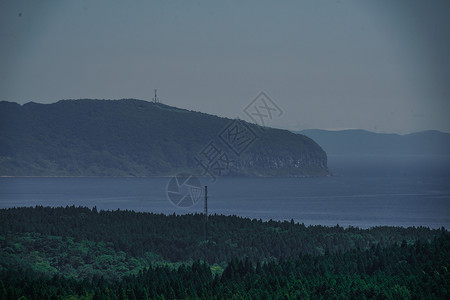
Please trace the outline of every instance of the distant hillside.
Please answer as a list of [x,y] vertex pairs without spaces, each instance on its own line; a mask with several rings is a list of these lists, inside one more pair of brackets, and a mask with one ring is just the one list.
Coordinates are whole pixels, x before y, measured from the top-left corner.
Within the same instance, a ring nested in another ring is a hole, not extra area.
[[363,130],[346,130],[338,131],[316,130],[305,130],[297,132],[311,138],[317,142],[329,155],[450,155],[450,134],[437,131],[427,131],[404,135],[375,133]]
[[[24,105],[8,102],[0,102],[0,176],[136,176],[173,175],[177,172],[184,171],[200,174],[203,170],[196,164],[195,157],[202,157],[199,153],[211,140],[228,155],[227,165],[221,174],[234,175],[273,176],[318,176],[328,174],[326,153],[310,138],[284,130],[272,129],[262,130],[257,126],[242,122],[258,135],[255,142],[238,156],[220,142],[219,135],[233,120],[139,100],[129,99],[125,100],[66,100],[51,104],[28,103]],[[245,139],[238,140],[245,145]]]

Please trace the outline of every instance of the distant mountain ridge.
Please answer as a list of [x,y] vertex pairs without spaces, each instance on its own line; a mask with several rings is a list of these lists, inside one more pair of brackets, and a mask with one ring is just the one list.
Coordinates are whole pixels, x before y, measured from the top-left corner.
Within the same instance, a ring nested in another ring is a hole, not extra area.
[[[0,102],[0,176],[145,176],[174,175],[178,172],[204,173],[194,159],[209,142],[218,140],[218,136],[233,120],[156,103],[133,99],[113,100],[64,100],[51,104],[39,104],[31,102],[23,105],[10,102]],[[240,121],[257,134],[257,139],[238,155],[228,152],[227,168],[220,175],[269,176],[320,176],[329,174],[326,153],[310,138],[283,130],[269,128],[262,130],[258,126]]]
[[326,151],[328,155],[446,155],[450,156],[450,134],[437,131],[426,131],[403,135],[378,133],[362,130],[349,130],[333,131],[314,129],[309,129],[295,132],[308,136],[314,140]]

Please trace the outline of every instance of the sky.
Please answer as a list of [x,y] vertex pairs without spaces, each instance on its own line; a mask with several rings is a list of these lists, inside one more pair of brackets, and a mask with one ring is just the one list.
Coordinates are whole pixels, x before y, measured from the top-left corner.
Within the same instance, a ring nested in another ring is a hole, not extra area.
[[318,128],[332,130],[355,128],[388,133],[407,133],[428,130],[450,131],[450,1],[383,1],[244,1],[133,1],[8,0],[0,2],[0,100],[22,103],[30,102],[53,103],[62,99],[111,99],[134,98],[151,101],[156,88],[161,102],[165,104],[226,117],[247,119],[244,110],[262,90],[283,111],[266,122],[269,126],[294,130]]

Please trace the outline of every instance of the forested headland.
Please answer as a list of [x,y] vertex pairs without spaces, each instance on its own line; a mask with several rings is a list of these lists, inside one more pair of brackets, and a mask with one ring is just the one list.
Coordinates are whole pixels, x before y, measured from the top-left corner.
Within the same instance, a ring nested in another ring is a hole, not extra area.
[[213,175],[244,176],[291,176],[296,177],[329,175],[326,154],[321,147],[308,137],[285,130],[269,128],[262,128],[257,125],[216,116],[187,110],[162,104],[133,99],[111,100],[82,99],[84,100],[62,100],[52,104],[40,104],[31,102],[23,105],[0,100],[0,176],[149,176],[174,175],[180,172],[206,175],[204,168],[200,167],[197,160],[204,161],[203,152],[210,142],[214,142],[214,149],[218,149],[221,155],[220,174]]
[[0,209],[0,299],[67,299],[73,298],[92,299],[203,299],[216,298],[221,299],[242,298],[259,299],[276,298],[280,299],[337,298],[417,299],[430,298],[444,299],[449,297],[450,237],[446,229],[386,227],[376,227],[368,229],[315,226],[308,226],[290,221],[265,221],[234,216],[211,215],[207,224],[202,214],[172,215],[133,212],[125,210],[105,211],[83,207],[65,207],[53,208],[38,206],[32,208]]

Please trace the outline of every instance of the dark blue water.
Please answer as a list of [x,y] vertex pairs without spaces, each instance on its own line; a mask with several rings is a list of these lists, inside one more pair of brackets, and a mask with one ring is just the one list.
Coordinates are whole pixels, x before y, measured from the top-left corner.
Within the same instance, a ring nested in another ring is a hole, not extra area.
[[[369,227],[382,225],[399,226],[426,226],[436,228],[443,226],[450,229],[450,160],[415,158],[411,159],[399,158],[363,158],[355,159],[331,157],[328,164],[336,176],[315,178],[220,178],[214,183],[208,178],[201,178],[202,185],[208,185],[209,195],[209,212],[229,215],[233,214],[258,219],[291,220],[311,224]],[[0,208],[37,205],[52,206],[64,206],[68,205],[85,206],[113,210],[117,208],[169,214],[174,212],[178,214],[198,212],[203,212],[203,201],[190,208],[178,208],[167,199],[166,191],[169,178],[0,178]]]

